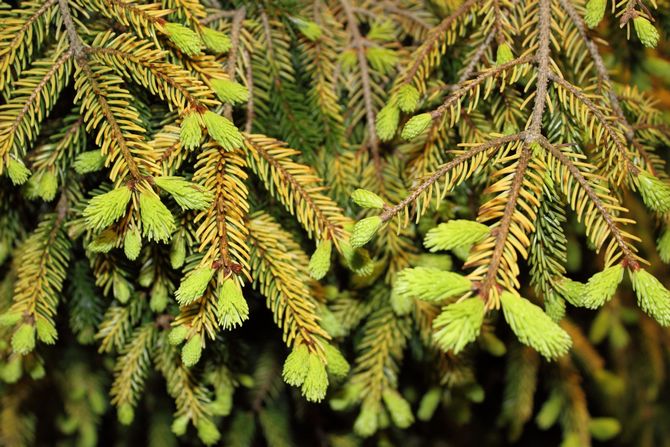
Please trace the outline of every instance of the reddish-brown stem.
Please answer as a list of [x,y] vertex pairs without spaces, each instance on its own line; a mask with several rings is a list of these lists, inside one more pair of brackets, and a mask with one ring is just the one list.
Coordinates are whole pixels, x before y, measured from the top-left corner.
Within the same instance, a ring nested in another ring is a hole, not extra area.
[[[242,7],[234,12],[231,34],[231,46],[226,63],[226,69],[229,80],[235,80],[235,72],[240,42],[240,32],[246,13],[245,7]],[[224,114],[228,119],[232,121],[232,111],[233,109],[231,104],[227,103],[224,107]]]
[[426,57],[428,57],[438,43],[440,39],[453,23],[463,15],[470,10],[471,7],[476,4],[479,0],[465,0],[451,15],[447,17],[436,27],[423,45],[419,48],[419,54],[415,57],[414,62],[403,78],[402,84],[407,84],[411,83]]
[[348,0],[339,0],[347,18],[347,24],[352,41],[352,46],[355,48],[361,73],[361,79],[368,132],[368,144],[370,148],[376,175],[380,188],[384,188],[383,170],[381,157],[379,151],[379,143],[375,126],[375,115],[370,76],[365,47],[364,40],[360,32],[356,18],[352,7]]
[[[612,87],[612,83],[605,64],[596,44],[588,35],[583,19],[574,7],[569,0],[559,0],[561,5],[576,28],[581,38],[584,42],[594,64],[599,79],[601,84],[606,86],[606,92],[609,99],[611,107],[618,120],[623,124],[625,131],[625,136],[628,143],[633,145],[644,159],[652,174],[655,174],[655,169],[648,153],[639,143],[635,137],[635,130],[626,117],[621,106],[618,96]],[[639,170],[633,172],[633,174],[638,174]]]
[[548,151],[562,164],[567,168],[573,178],[579,183],[602,217],[614,239],[621,250],[623,257],[624,264],[629,268],[633,270],[639,269],[639,263],[636,256],[626,242],[621,232],[614,221],[612,216],[605,207],[602,201],[586,179],[572,161],[561,151],[549,142],[545,137],[541,136],[537,141],[544,148]]
[[572,84],[556,74],[552,72],[549,76],[552,82],[560,86],[569,92],[583,104],[596,118],[618,150],[622,155],[627,169],[631,174],[636,175],[639,173],[639,168],[634,165],[629,156],[624,142],[620,140],[616,132],[608,122],[604,115],[591,100]]
[[496,228],[495,245],[486,274],[479,287],[479,294],[484,301],[488,301],[491,289],[496,283],[497,270],[500,264],[509,233],[512,221],[516,208],[519,195],[523,184],[524,176],[529,164],[531,153],[529,144],[524,144],[521,152],[507,199],[507,202],[500,222],[500,226]]
[[491,149],[499,147],[510,142],[517,141],[525,137],[525,131],[514,135],[500,137],[472,148],[440,167],[418,186],[403,200],[394,206],[386,208],[380,215],[381,219],[386,223],[404,209],[414,202],[418,197],[439,180],[443,176],[456,167],[479,154]]

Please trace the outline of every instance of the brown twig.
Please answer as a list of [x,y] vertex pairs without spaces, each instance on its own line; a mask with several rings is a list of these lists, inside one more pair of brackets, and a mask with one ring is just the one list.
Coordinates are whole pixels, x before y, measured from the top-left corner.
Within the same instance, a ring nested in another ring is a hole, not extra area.
[[[611,104],[612,109],[618,119],[623,125],[625,130],[624,134],[628,143],[633,145],[644,159],[652,174],[656,173],[651,158],[647,152],[639,143],[635,137],[635,130],[626,117],[621,106],[618,96],[612,87],[612,82],[603,59],[595,43],[588,35],[583,19],[574,7],[569,0],[559,0],[561,5],[576,28],[582,40],[583,40],[592,59],[599,79],[601,84],[607,86],[606,92]],[[639,170],[633,173],[635,174],[639,173]]]
[[488,302],[491,288],[497,283],[496,278],[499,266],[502,258],[520,193],[523,183],[524,177],[530,161],[531,155],[530,145],[526,142],[523,146],[514,175],[502,217],[500,221],[500,226],[496,228],[495,244],[487,270],[486,274],[479,287],[478,295],[486,302]]
[[372,90],[369,70],[365,48],[364,39],[360,32],[356,18],[352,7],[348,0],[339,0],[347,18],[347,23],[352,41],[352,46],[355,48],[359,65],[361,72],[361,79],[368,132],[368,143],[370,148],[376,175],[380,188],[384,188],[383,170],[381,157],[379,151],[379,141],[376,133],[374,104],[372,98]]
[[491,149],[499,147],[510,142],[517,141],[525,137],[525,132],[521,132],[513,135],[500,137],[474,147],[443,165],[433,173],[423,182],[418,186],[404,199],[393,207],[386,208],[380,215],[382,221],[387,222],[412,203],[425,191],[429,188],[447,173],[456,167],[479,154]]
[[72,18],[68,2],[68,0],[58,0],[59,9],[61,13],[71,49],[75,58],[78,60],[85,57],[84,51],[85,45],[78,33],[76,27]]
[[605,207],[603,203],[584,176],[570,159],[565,154],[552,144],[545,138],[545,137],[540,136],[537,141],[540,145],[548,151],[562,164],[566,167],[574,179],[578,182],[601,215],[618,246],[619,246],[624,257],[624,261],[627,267],[635,270],[639,269],[639,263],[636,256],[626,242],[621,232],[614,221],[612,216]]
[[539,0],[539,7],[538,32],[538,49],[536,53],[536,60],[538,65],[534,107],[530,119],[529,134],[526,139],[530,143],[541,135],[542,125],[542,119],[546,105],[546,99],[549,80],[550,68],[549,66],[551,57],[550,48],[551,14],[549,0]]
[[440,39],[453,23],[455,21],[471,9],[479,0],[466,0],[449,16],[444,19],[433,31],[426,41],[420,46],[418,55],[414,58],[414,62],[406,74],[403,75],[403,80],[401,84],[408,84],[412,82],[421,65],[424,60],[431,52]]
[[[227,73],[230,80],[235,80],[235,71],[240,41],[240,32],[246,13],[245,7],[241,7],[234,12],[231,34],[231,47],[229,51],[226,66]],[[232,121],[232,105],[228,103],[224,107],[224,114],[228,119]]]
[[594,115],[618,150],[622,155],[625,161],[627,170],[634,175],[638,174],[640,170],[631,160],[624,142],[619,139],[618,135],[612,126],[611,126],[602,112],[587,96],[576,87],[563,78],[552,72],[549,75],[550,80],[568,91],[578,100]]

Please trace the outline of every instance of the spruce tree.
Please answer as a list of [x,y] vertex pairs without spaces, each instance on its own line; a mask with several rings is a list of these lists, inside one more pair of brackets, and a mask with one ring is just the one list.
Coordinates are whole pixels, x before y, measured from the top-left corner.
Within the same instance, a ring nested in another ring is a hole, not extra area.
[[670,3],[666,0],[232,0],[0,0],[0,445],[186,445],[267,446],[459,445],[545,444],[572,447],[607,441],[619,445],[662,446],[668,440],[666,371],[669,351],[670,180],[665,165],[670,138],[668,120]]

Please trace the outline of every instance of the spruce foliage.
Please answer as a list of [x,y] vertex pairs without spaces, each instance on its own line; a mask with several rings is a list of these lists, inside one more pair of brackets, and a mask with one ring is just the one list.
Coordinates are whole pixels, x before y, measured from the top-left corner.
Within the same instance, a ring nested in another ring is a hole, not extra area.
[[520,440],[543,444],[558,433],[524,429],[533,423],[542,431],[560,427],[563,446],[590,446],[593,440],[644,446],[659,445],[669,437],[666,379],[670,298],[667,263],[670,259],[670,180],[667,174],[670,4],[667,0],[262,0],[0,0],[0,445],[167,445],[294,446],[430,445],[445,439],[502,445]]

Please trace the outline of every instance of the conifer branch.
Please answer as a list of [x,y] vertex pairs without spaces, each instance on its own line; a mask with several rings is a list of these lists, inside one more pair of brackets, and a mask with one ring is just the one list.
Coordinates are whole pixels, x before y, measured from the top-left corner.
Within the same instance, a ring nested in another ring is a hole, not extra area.
[[245,223],[246,216],[248,212],[247,189],[244,182],[247,177],[243,170],[246,164],[241,150],[228,152],[214,145],[209,147],[200,155],[194,180],[200,182],[214,193],[214,199],[210,207],[197,215],[194,222],[201,222],[195,233],[200,243],[199,251],[204,252],[203,262],[222,268],[226,277],[232,272],[242,273],[249,278],[249,250],[246,244],[248,233]]
[[175,400],[177,408],[176,418],[184,418],[186,422],[191,421],[195,424],[201,419],[210,417],[209,403],[211,401],[205,386],[197,380],[188,368],[183,365],[179,359],[178,351],[168,343],[167,334],[160,334],[153,357],[157,368],[166,379],[168,392]]
[[[431,33],[418,50],[417,54],[413,56],[414,62],[402,77],[401,85],[407,85],[415,81],[414,78],[430,56],[436,49],[440,45],[440,41],[454,23],[462,17],[469,13],[472,7],[477,4],[479,0],[466,0],[450,15],[443,20]],[[428,72],[423,75],[427,76]]]
[[138,328],[128,344],[124,348],[122,354],[115,364],[115,369],[114,374],[115,378],[111,389],[112,403],[118,407],[122,407],[125,405],[136,406],[139,399],[139,395],[142,391],[148,372],[151,351],[153,350],[156,337],[156,329],[152,321]]
[[0,114],[4,121],[8,118],[8,123],[0,127],[0,172],[2,167],[7,165],[10,152],[18,156],[24,154],[28,145],[35,139],[39,123],[54,105],[55,99],[65,87],[71,65],[72,50],[68,50],[57,56],[56,60],[39,60],[24,76],[31,80],[31,85],[25,85],[29,88],[18,89],[14,92],[14,96]]
[[160,17],[153,16],[141,8],[133,4],[129,1],[123,0],[102,0],[107,6],[111,11],[116,7],[128,12],[138,17],[154,26],[158,26],[163,25],[166,21]]
[[[242,7],[234,11],[231,33],[231,46],[226,63],[226,71],[230,80],[235,80],[235,70],[238,57],[238,53],[240,45],[240,34],[242,26],[246,13],[245,7]],[[232,119],[232,104],[225,104],[224,109],[224,114],[228,119]],[[252,85],[251,79],[247,79],[249,87],[250,89]],[[253,95],[250,91],[249,98],[252,98]],[[229,11],[223,11],[227,13]]]
[[[13,31],[13,36],[9,42],[0,41],[0,89],[4,89],[12,78],[10,71],[12,67],[17,67],[16,56],[22,52],[22,48],[26,49],[32,41],[28,36],[29,31],[39,20],[43,19],[58,0],[47,0],[41,4],[37,1],[29,3],[28,6],[33,8],[31,15],[17,27],[12,28],[8,22],[6,30],[8,32]],[[47,18],[44,22],[44,32],[36,32],[37,36],[46,33]],[[18,66],[24,65],[19,59]]]
[[[95,97],[101,112],[110,127],[110,134],[116,143],[132,178],[139,182],[143,177],[140,171],[139,167],[132,154],[127,141],[120,125],[115,117],[113,112],[105,97],[100,85],[96,79],[96,76],[85,57],[80,57],[76,60],[85,78],[85,80],[90,86],[90,91]],[[78,50],[80,55],[83,54],[83,50]],[[67,0],[58,0],[62,2]],[[77,49],[74,53],[77,54]]]
[[526,132],[521,132],[513,135],[498,137],[485,143],[475,146],[443,165],[437,170],[431,174],[415,188],[412,191],[406,198],[394,206],[386,208],[380,215],[382,221],[387,222],[413,203],[447,173],[480,154],[493,149],[497,149],[506,144],[520,140],[526,137]]
[[78,66],[90,87],[90,92],[96,99],[102,113],[110,127],[110,135],[116,142],[130,174],[134,180],[139,181],[142,177],[140,170],[132,154],[120,125],[116,119],[112,110],[106,99],[102,88],[99,84],[94,73],[89,64],[86,52],[86,47],[78,33],[72,18],[67,0],[58,0],[61,13],[68,37],[71,49]]
[[[84,49],[87,55],[106,57],[111,61],[110,65],[114,65],[125,68],[125,64],[129,62],[147,71],[149,76],[143,76],[133,75],[135,79],[148,86],[160,89],[162,94],[183,112],[185,102],[194,110],[200,112],[207,110],[207,106],[217,104],[211,99],[212,94],[203,88],[202,84],[183,70],[173,65],[159,62],[159,53],[146,52],[139,54],[139,51],[132,52],[120,50],[116,48],[92,46]],[[155,87],[148,82],[151,75],[161,82],[154,83]],[[173,92],[177,92],[183,99],[179,100]]]
[[267,298],[268,306],[273,312],[275,321],[283,331],[283,339],[288,346],[304,344],[312,352],[322,356],[324,350],[322,340],[329,340],[329,336],[319,325],[314,309],[314,303],[307,285],[308,277],[306,269],[308,262],[306,257],[295,243],[287,232],[283,231],[268,214],[258,213],[250,219],[250,238],[252,246],[252,274],[254,278],[254,286]]
[[[647,48],[657,45],[669,20],[661,7],[644,0],[621,1],[608,11],[609,0],[525,0],[245,2],[217,0],[25,0],[0,2],[0,345],[0,444],[96,444],[102,425],[108,442],[117,444],[142,433],[148,444],[175,443],[174,435],[208,445],[338,444],[359,436],[430,445],[436,431],[411,428],[415,418],[431,429],[437,414],[468,414],[473,404],[500,392],[484,367],[482,350],[507,360],[501,418],[513,443],[532,418],[542,430],[562,431],[565,446],[610,441],[619,431],[664,434],[656,420],[638,417],[644,406],[657,406],[663,383],[663,346],[670,341],[660,326],[670,326],[670,292],[660,280],[670,256],[670,190],[663,151],[670,138],[659,86],[665,82],[665,46],[642,53],[640,44],[624,48],[619,21]],[[628,409],[605,417],[589,414],[591,391]],[[275,325],[257,318],[253,296],[262,296]],[[628,402],[622,387],[648,389],[643,404]],[[294,413],[301,400],[322,401],[329,392],[329,403]],[[593,319],[573,319],[575,306],[596,310]],[[34,399],[46,392],[56,404],[35,410]],[[630,281],[637,305],[615,293]],[[603,340],[627,357],[610,363]],[[657,237],[653,212],[662,217],[656,256],[650,239]],[[629,60],[640,61],[639,68],[614,77]],[[586,252],[595,252],[603,269],[583,261]],[[359,412],[346,434],[351,417],[336,414],[356,406]],[[607,65],[599,49],[605,41],[592,32],[609,38]],[[156,371],[168,390],[148,385]],[[129,431],[113,427],[113,411],[121,424],[135,424]],[[59,423],[47,428],[36,417],[51,416]],[[644,374],[630,374],[636,364],[649,365]],[[472,442],[485,442],[484,434],[472,432]],[[540,355],[558,362],[540,367]],[[512,332],[496,328],[504,319]],[[113,368],[99,361],[113,356]],[[501,307],[500,319],[488,311]]]
[[629,154],[624,141],[620,139],[619,135],[609,122],[602,112],[584,93],[580,91],[573,85],[555,73],[549,73],[549,79],[567,91],[585,106],[597,120],[604,130],[609,140],[613,142],[614,146],[620,154],[626,166],[626,171],[635,176],[639,173],[639,168],[635,166]]
[[499,306],[496,299],[491,300],[491,288],[496,287],[498,270],[510,230],[513,217],[518,204],[518,199],[523,185],[524,177],[529,164],[532,153],[527,143],[523,145],[515,170],[513,179],[506,199],[506,203],[503,214],[500,220],[500,225],[496,228],[494,233],[495,243],[488,265],[485,276],[478,289],[478,295],[490,306],[495,307]]
[[53,144],[46,144],[38,148],[30,154],[31,168],[35,170],[52,169],[56,166],[60,167],[57,163],[64,158],[72,158],[83,149],[84,136],[85,132],[83,118],[79,116],[71,121],[65,121],[66,127],[62,133],[58,133],[53,136],[59,139]]
[[465,95],[477,89],[486,81],[493,78],[510,69],[530,62],[534,60],[536,56],[530,55],[526,55],[515,59],[507,63],[486,70],[471,80],[467,79],[456,84],[452,93],[446,97],[441,105],[434,110],[430,112],[432,119],[435,121],[443,117],[450,108]]
[[276,192],[281,201],[290,212],[295,213],[301,223],[309,233],[322,240],[332,240],[336,247],[344,234],[343,225],[346,220],[340,213],[339,207],[329,198],[321,194],[320,180],[312,169],[306,166],[293,162],[289,157],[298,153],[277,141],[261,135],[245,135],[245,141],[248,152],[248,160],[250,165],[262,179],[270,191]]
[[490,47],[493,40],[498,34],[496,33],[489,33],[477,48],[470,58],[468,63],[462,72],[456,84],[449,86],[450,90],[454,91],[462,89],[465,83],[471,76],[474,72],[478,64],[480,63],[486,52]]
[[50,336],[48,342],[53,343],[56,337],[54,319],[60,296],[70,255],[70,244],[64,231],[64,227],[67,210],[67,197],[63,194],[59,200],[55,213],[45,215],[36,230],[24,244],[24,249],[14,289],[13,304],[10,312],[18,313],[25,322],[33,326],[37,324],[44,324],[55,335]]
[[584,190],[604,220],[607,226],[623,255],[623,262],[628,269],[636,270],[640,268],[638,258],[625,240],[624,236],[617,226],[613,217],[604,205],[602,201],[574,163],[563,154],[557,147],[553,145],[545,138],[541,136],[537,141],[540,145],[548,151],[562,164],[567,168],[571,175],[579,184]]
[[[561,5],[578,31],[587,48],[596,69],[597,74],[601,82],[605,87],[607,96],[609,99],[612,110],[618,119],[624,127],[624,134],[629,144],[633,145],[644,159],[648,168],[652,174],[656,175],[655,169],[649,155],[644,148],[640,145],[635,136],[635,130],[626,117],[621,106],[619,99],[615,91],[606,66],[596,44],[589,36],[582,18],[576,10],[569,0],[559,0]],[[637,167],[633,167],[636,169],[629,169],[634,176],[638,172]],[[627,160],[627,165],[631,162]]]
[[517,207],[525,176],[531,157],[531,149],[530,145],[540,138],[542,130],[542,120],[546,104],[547,90],[549,81],[550,47],[551,18],[549,0],[539,0],[538,37],[538,46],[535,58],[538,64],[534,104],[526,131],[525,140],[518,159],[502,217],[494,235],[495,243],[488,264],[485,275],[479,287],[478,293],[490,307],[498,308],[499,302],[497,298],[498,293],[491,295],[492,288],[497,286],[498,269],[507,243],[513,218]]
[[366,116],[368,144],[375,168],[375,174],[377,178],[379,186],[383,192],[384,185],[382,160],[379,151],[379,143],[375,126],[375,111],[372,99],[372,92],[371,81],[367,58],[365,52],[365,45],[364,40],[360,32],[356,18],[352,7],[348,0],[339,0],[347,19],[347,24],[352,41],[351,44],[355,50],[358,63],[361,73],[360,73]]

